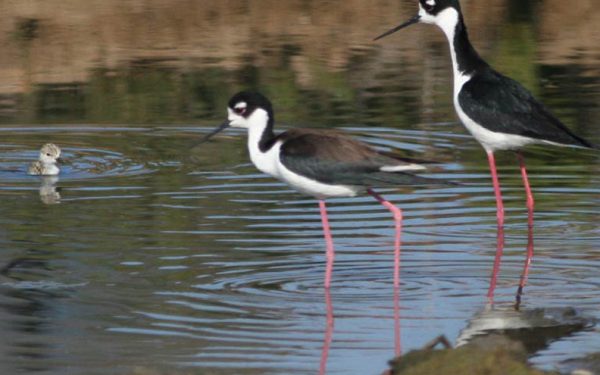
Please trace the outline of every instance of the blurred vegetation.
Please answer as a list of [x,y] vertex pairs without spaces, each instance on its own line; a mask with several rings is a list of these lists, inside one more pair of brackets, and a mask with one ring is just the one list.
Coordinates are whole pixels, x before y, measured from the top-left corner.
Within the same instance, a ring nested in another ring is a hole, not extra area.
[[[257,69],[251,66],[246,66],[233,73],[214,67],[187,72],[163,66],[158,62],[146,61],[142,63],[133,63],[131,67],[114,71],[106,69],[97,69],[91,72],[89,82],[58,85],[53,84],[35,85],[30,93],[19,98],[19,108],[13,115],[2,118],[5,123],[122,123],[136,124],[196,122],[206,120],[214,120],[224,114],[228,98],[238,90],[245,89],[259,90],[272,99],[276,110],[277,120],[288,123],[319,125],[338,124],[349,124],[413,123],[418,121],[415,111],[416,98],[407,98],[396,103],[384,95],[360,98],[357,90],[351,87],[347,72],[328,72],[318,65],[314,66],[315,88],[304,89],[295,84],[297,80],[292,70],[282,68]],[[406,88],[413,92],[415,88]]]
[[[7,74],[0,79],[0,123],[124,123],[133,124],[206,122],[221,118],[229,96],[241,89],[257,89],[273,99],[279,121],[296,125],[326,126],[337,125],[386,126],[412,128],[425,121],[457,121],[452,107],[450,67],[447,47],[438,31],[415,28],[384,43],[374,43],[370,40],[379,30],[383,18],[396,23],[396,13],[410,13],[412,8],[385,1],[374,13],[365,13],[365,5],[357,2],[334,6],[312,2],[282,8],[274,3],[269,7],[270,22],[258,23],[251,14],[265,5],[249,1],[243,12],[234,12],[218,3],[206,3],[206,9],[188,8],[184,3],[159,2],[142,6],[144,17],[139,16],[140,9],[127,6],[117,12],[110,3],[86,8],[75,6],[70,14],[47,9],[53,16],[42,16],[40,6],[9,7],[4,14],[7,52],[0,66]],[[547,16],[541,3],[499,0],[487,7],[468,4],[465,8],[473,40],[485,57],[502,72],[520,81],[557,112],[568,125],[583,129],[600,121],[600,115],[594,108],[600,100],[599,77],[588,60],[566,59],[569,64],[549,65],[540,61],[542,30]],[[104,29],[107,16],[120,28]],[[239,27],[230,29],[230,19],[235,19]],[[132,16],[140,23],[132,25]],[[290,25],[292,19],[300,24]]]

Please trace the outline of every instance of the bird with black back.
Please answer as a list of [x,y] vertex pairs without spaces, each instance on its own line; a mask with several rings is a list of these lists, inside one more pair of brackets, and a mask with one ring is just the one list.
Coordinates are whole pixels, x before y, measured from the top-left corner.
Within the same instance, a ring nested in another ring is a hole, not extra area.
[[294,128],[278,134],[274,132],[274,113],[271,102],[259,92],[243,91],[233,96],[228,103],[227,118],[219,127],[205,136],[200,143],[204,142],[223,130],[230,127],[247,129],[248,134],[247,145],[251,161],[259,170],[284,182],[301,193],[315,197],[319,200],[320,211],[327,248],[326,259],[325,288],[330,287],[334,259],[335,255],[326,208],[325,199],[333,197],[353,197],[360,193],[366,192],[392,212],[396,227],[394,269],[394,287],[399,286],[400,239],[402,222],[402,211],[373,190],[374,187],[408,185],[443,185],[448,184],[438,179],[426,178],[413,174],[425,169],[422,165],[376,150],[368,145],[353,138],[343,132],[332,129]]
[[531,190],[523,155],[519,151],[529,144],[544,144],[598,149],[598,147],[572,132],[523,86],[514,80],[499,73],[483,60],[470,42],[460,4],[458,0],[418,0],[419,12],[414,17],[377,37],[375,41],[414,24],[421,23],[437,25],[445,34],[449,43],[454,75],[454,106],[460,120],[486,151],[491,172],[496,200],[498,226],[504,226],[504,207],[497,173],[494,152],[502,150],[516,150],[527,198],[528,218],[529,226],[533,225],[534,200]]

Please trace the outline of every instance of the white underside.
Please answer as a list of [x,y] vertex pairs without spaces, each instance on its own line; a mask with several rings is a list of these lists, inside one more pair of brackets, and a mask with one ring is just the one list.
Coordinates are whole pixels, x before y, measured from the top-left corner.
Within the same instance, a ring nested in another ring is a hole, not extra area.
[[284,166],[280,160],[280,153],[282,142],[278,142],[271,147],[267,152],[262,152],[259,147],[259,143],[265,128],[268,119],[267,114],[262,111],[256,111],[257,113],[253,115],[248,126],[248,148],[251,160],[257,169],[278,179],[286,183],[299,192],[319,198],[336,197],[351,197],[356,195],[361,189],[360,187],[339,185],[330,185],[321,183],[302,176],[291,171]]
[[295,189],[302,193],[320,198],[337,197],[355,197],[363,188],[358,186],[342,185],[331,185],[318,182],[302,176],[295,173],[286,168],[283,164],[279,163],[278,166],[279,176],[278,178],[285,182]]
[[[248,139],[247,144],[251,160],[256,167],[262,172],[270,175],[286,183],[296,190],[302,193],[319,198],[338,197],[352,197],[365,190],[365,186],[345,185],[335,185],[322,183],[300,175],[288,169],[281,163],[280,156],[282,141],[275,143],[267,152],[262,152],[259,147],[260,141],[265,129],[268,120],[268,116],[266,112],[259,109],[247,120],[243,127],[248,128]],[[406,164],[402,165],[397,165],[383,166],[379,169],[383,172],[393,172],[416,171],[426,169],[422,166],[417,164]]]
[[[535,143],[547,143],[532,138],[509,134],[490,131],[473,120],[464,112],[459,104],[458,98],[463,86],[472,78],[458,69],[457,57],[453,44],[456,25],[459,19],[459,14],[454,8],[448,8],[437,15],[437,18],[431,18],[430,23],[435,23],[442,29],[448,40],[449,44],[453,67],[454,81],[454,103],[455,109],[460,120],[477,141],[483,146],[486,151],[491,152],[498,150],[504,150],[519,149],[527,145]],[[426,15],[425,17],[431,17]]]
[[40,161],[36,161],[30,165],[28,170],[28,174],[33,175],[40,175],[51,176],[60,174],[60,169],[54,164],[44,163]]
[[259,170],[272,176],[286,183],[296,190],[302,193],[319,198],[338,197],[352,197],[357,195],[363,188],[355,186],[337,185],[331,185],[318,182],[300,175],[286,168],[280,161],[280,151],[282,143],[279,142],[274,145],[265,153],[261,152],[257,142],[252,142],[251,137],[248,138],[248,146],[252,162]]
[[483,146],[486,151],[491,152],[498,150],[516,150],[533,143],[541,143],[543,142],[532,138],[504,133],[494,132],[487,129],[475,122],[470,117],[466,115],[458,103],[458,100],[455,96],[455,109],[460,120],[477,141]]

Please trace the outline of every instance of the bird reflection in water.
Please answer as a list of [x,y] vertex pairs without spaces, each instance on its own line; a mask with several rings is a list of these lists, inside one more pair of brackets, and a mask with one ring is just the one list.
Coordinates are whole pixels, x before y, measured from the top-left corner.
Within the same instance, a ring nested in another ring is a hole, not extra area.
[[[492,306],[494,303],[494,295],[497,284],[497,280],[499,273],[505,242],[504,227],[498,227],[496,253],[487,296],[489,305]],[[527,250],[524,265],[516,295],[515,309],[518,310],[520,306],[524,288],[528,280],[529,273],[534,253],[533,225],[528,225],[528,235]],[[532,211],[529,214],[529,220],[532,220]]]
[[56,185],[59,180],[59,176],[41,176],[41,183],[39,189],[39,196],[41,201],[45,204],[51,205],[60,203],[61,198],[60,189]]
[[[394,356],[397,357],[401,355],[401,343],[400,308],[400,284],[399,286],[400,271],[401,225],[396,224],[396,233],[394,249],[395,258],[394,277],[393,300],[394,339]],[[326,323],[322,349],[321,354],[319,370],[320,375],[326,374],[326,368],[334,331],[334,321],[335,319],[330,288],[324,288],[325,293]]]
[[319,371],[319,375],[323,375],[326,373],[326,369],[327,361],[331,344],[334,327],[334,321],[333,306],[332,306],[330,289],[325,287],[326,318],[326,325],[322,351],[321,356]]
[[[326,287],[325,292],[326,323],[322,349],[321,354],[319,370],[319,375],[323,375],[326,374],[326,367],[333,337],[335,319],[330,289]],[[400,287],[394,287],[393,292],[393,302],[394,304],[393,308],[394,330],[394,356],[398,358],[401,354],[400,317]]]
[[[528,231],[528,236],[527,255],[525,260],[524,267],[521,277],[519,286],[516,297],[515,308],[517,310],[519,309],[524,288],[528,280],[529,272],[531,264],[533,260],[534,250],[533,227],[534,226],[530,225]],[[533,215],[529,215],[531,221]]]

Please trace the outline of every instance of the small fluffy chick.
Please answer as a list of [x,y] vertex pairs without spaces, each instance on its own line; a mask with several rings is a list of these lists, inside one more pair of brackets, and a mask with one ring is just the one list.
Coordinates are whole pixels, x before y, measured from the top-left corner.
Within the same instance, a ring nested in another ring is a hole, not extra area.
[[60,170],[56,164],[57,160],[60,156],[61,152],[60,148],[54,144],[50,143],[43,145],[40,151],[39,159],[31,164],[28,169],[28,175],[59,175]]

